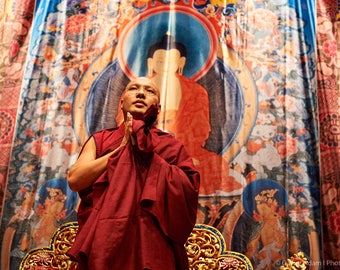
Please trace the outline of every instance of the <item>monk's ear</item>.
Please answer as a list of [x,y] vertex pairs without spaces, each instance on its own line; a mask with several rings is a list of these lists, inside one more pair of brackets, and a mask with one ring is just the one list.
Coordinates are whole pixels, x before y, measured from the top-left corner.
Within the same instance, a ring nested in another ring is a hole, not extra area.
[[[119,105],[120,103],[120,107],[122,110],[123,106],[123,103],[124,101],[122,96],[120,99]],[[123,93],[123,95],[124,95],[124,94]]]

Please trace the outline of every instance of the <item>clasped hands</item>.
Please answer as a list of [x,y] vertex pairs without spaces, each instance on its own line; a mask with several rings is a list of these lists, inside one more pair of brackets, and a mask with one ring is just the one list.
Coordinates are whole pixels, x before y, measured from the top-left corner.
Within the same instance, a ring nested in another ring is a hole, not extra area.
[[[136,145],[136,135],[133,130],[133,121],[134,121],[133,117],[130,112],[127,112],[126,119],[124,123],[125,127],[125,133],[123,139],[120,146],[124,146],[129,143],[130,141],[132,145]],[[158,112],[158,107],[155,103],[148,108],[143,117],[142,120],[145,124],[144,131],[147,136],[148,132],[148,131],[157,118]]]

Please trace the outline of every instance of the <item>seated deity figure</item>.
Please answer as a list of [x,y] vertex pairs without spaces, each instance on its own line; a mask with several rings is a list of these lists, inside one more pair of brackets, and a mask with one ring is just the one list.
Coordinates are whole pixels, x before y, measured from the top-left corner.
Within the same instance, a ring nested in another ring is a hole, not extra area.
[[196,167],[200,173],[201,177],[200,193],[205,195],[214,194],[218,191],[230,192],[241,188],[242,186],[234,177],[229,175],[229,167],[226,161],[219,155],[204,148],[206,140],[208,139],[211,130],[210,123],[209,97],[205,88],[194,80],[183,76],[184,67],[186,63],[186,47],[181,43],[174,40],[173,36],[167,33],[160,42],[154,44],[149,48],[147,58],[148,75],[158,86],[162,97],[160,102],[162,111],[158,118],[157,127],[172,134],[183,143],[189,153],[193,158]]

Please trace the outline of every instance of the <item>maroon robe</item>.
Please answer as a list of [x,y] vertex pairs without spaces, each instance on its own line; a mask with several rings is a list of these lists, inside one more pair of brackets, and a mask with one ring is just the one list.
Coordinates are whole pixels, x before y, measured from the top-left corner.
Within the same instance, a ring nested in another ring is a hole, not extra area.
[[[110,157],[106,170],[91,187],[80,192],[81,202],[78,213],[79,228],[75,242],[68,254],[80,262],[81,269],[98,270],[112,269],[123,270],[135,270],[148,269],[157,270],[188,269],[188,261],[184,245],[195,224],[198,199],[199,181],[199,174],[194,168],[192,160],[184,149],[183,145],[170,135],[154,127],[146,130],[144,122],[140,120],[133,120],[133,129],[136,134],[138,147],[129,144],[122,148],[114,155]],[[117,148],[120,144],[124,135],[124,124],[117,129],[106,130],[93,134],[97,148],[96,152],[97,158]]]

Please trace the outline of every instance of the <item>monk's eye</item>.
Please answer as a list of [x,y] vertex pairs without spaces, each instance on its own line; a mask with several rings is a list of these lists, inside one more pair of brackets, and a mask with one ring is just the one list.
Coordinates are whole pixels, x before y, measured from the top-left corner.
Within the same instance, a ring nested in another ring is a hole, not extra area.
[[138,90],[139,89],[135,86],[132,86],[128,88],[128,91],[134,92]]
[[147,88],[146,91],[147,94],[152,96],[153,95],[157,94],[156,93],[156,91],[152,88]]

